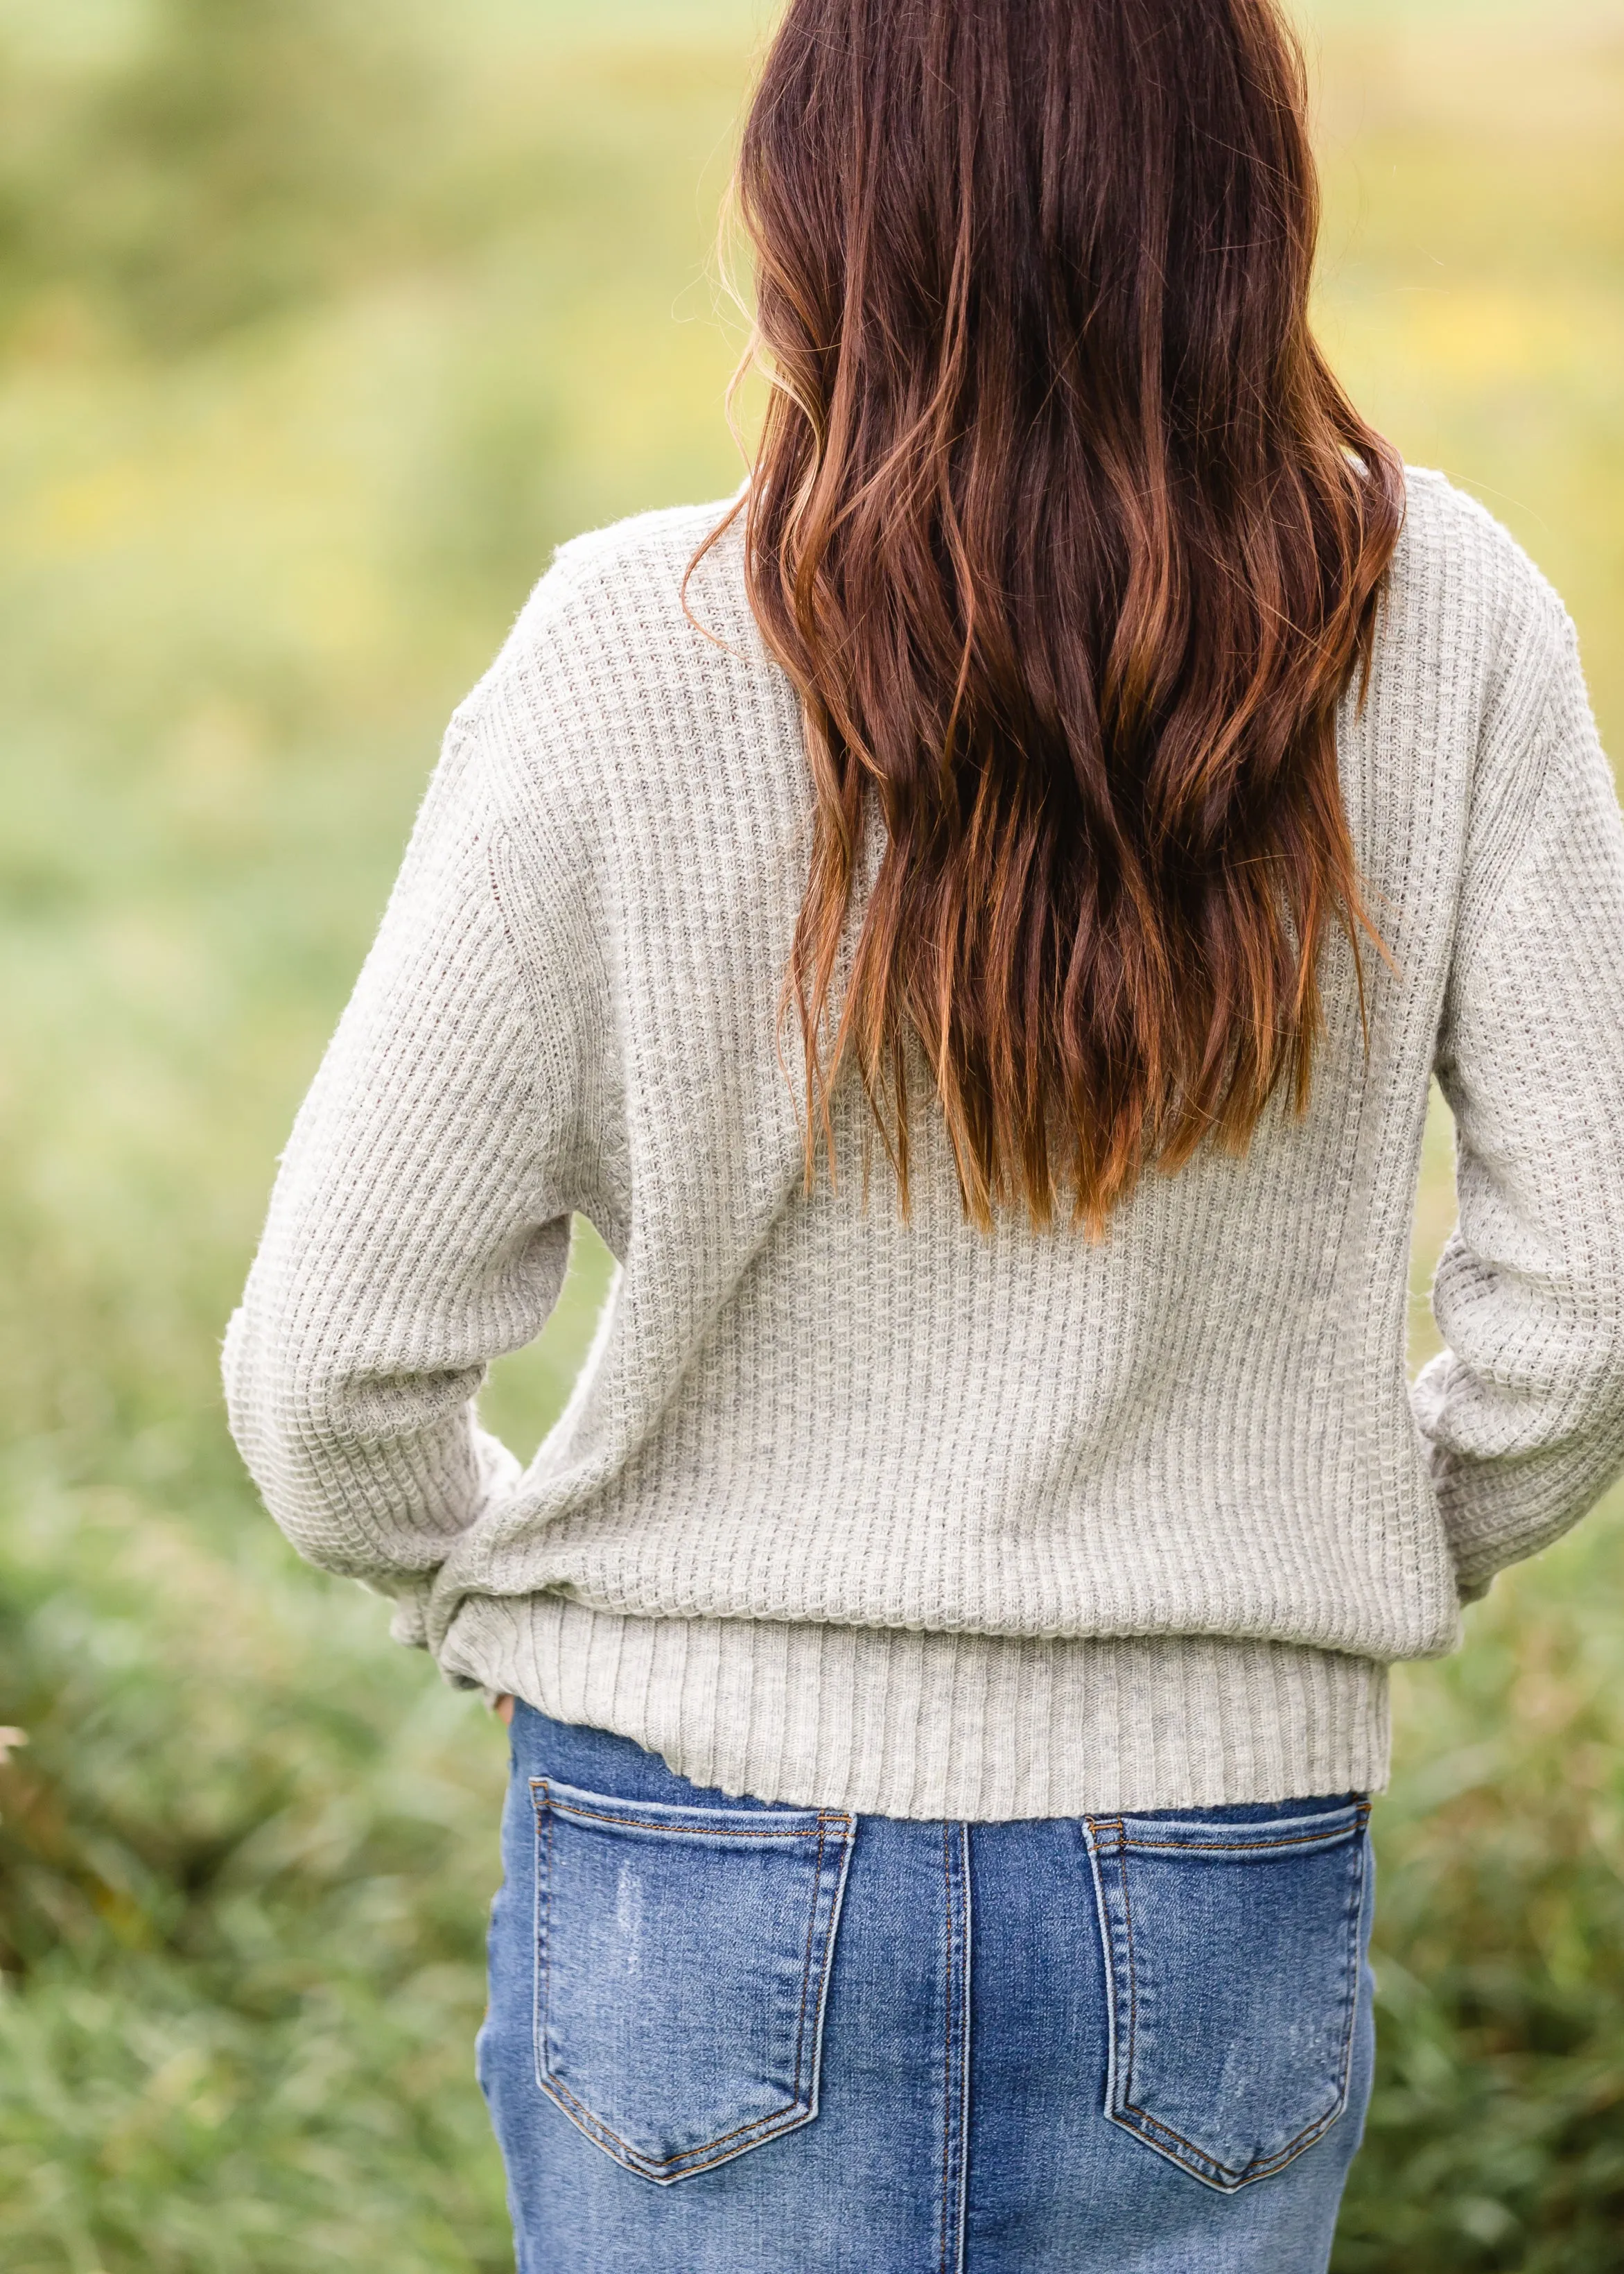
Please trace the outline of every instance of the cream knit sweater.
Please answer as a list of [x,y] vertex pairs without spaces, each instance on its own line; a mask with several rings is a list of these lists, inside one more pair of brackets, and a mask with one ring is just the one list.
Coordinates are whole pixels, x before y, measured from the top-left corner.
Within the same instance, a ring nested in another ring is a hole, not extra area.
[[[1329,1029],[1305,1120],[1271,1111],[1248,1153],[1148,1177],[1100,1244],[1010,1221],[987,1239],[963,1223],[939,1123],[922,1131],[912,1222],[877,1175],[864,1204],[862,1110],[848,1093],[837,1120],[838,1185],[805,1193],[798,1104],[774,1055],[774,1010],[807,862],[809,792],[795,702],[749,618],[736,536],[709,555],[689,592],[714,645],[681,613],[680,574],[717,508],[654,514],[566,546],[453,727],[380,936],[294,1132],[226,1363],[233,1429],[273,1513],[304,1555],[397,1597],[396,1634],[430,1647],[450,1675],[634,1737],[703,1785],[900,1815],[996,1818],[1267,1799],[1383,1781],[1387,1663],[1452,1647],[1461,1600],[1568,1527],[1624,1464],[1624,833],[1561,606],[1503,531],[1436,474],[1414,473],[1367,703],[1347,702],[1340,737],[1345,803],[1391,969],[1370,958],[1368,1053],[1345,947],[1324,963]],[[527,1471],[477,1427],[473,1404],[487,1362],[538,1333],[564,1276],[572,1211],[597,1225],[620,1267],[569,1410]],[[1457,1118],[1459,1220],[1433,1293],[1447,1352],[1405,1388],[1406,1258],[1429,1078],[1436,1069]]]

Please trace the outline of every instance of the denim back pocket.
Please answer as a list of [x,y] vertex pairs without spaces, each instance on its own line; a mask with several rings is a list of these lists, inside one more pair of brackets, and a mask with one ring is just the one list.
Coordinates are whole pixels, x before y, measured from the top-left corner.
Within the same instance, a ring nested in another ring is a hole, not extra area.
[[1106,2115],[1207,2184],[1226,2193],[1278,2171],[1325,2135],[1346,2106],[1362,1954],[1368,1804],[1363,1802],[1260,1822],[1131,1818],[1086,1819],[1109,1986],[1111,2031]]
[[694,1808],[603,1797],[545,1779],[531,1779],[538,1831],[535,2038],[538,2084],[585,2135],[630,2171],[666,2184],[713,2166],[810,2120],[816,2113],[823,2019],[834,1939],[852,1845],[853,1818],[836,1811]]

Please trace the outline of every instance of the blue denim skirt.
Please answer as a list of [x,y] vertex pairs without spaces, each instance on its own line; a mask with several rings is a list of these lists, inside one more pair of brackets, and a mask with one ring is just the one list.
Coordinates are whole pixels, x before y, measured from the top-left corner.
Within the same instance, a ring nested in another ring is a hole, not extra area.
[[492,1912],[490,2010],[478,2043],[479,2074],[506,2162],[520,2274],[1321,2274],[1370,2088],[1373,2040],[1367,1946],[1372,1894],[1366,1803],[1358,1796],[1130,1816],[981,1823],[923,1822],[761,1803],[695,1787],[628,1740],[553,1721],[518,1704],[503,1834],[505,1881]]

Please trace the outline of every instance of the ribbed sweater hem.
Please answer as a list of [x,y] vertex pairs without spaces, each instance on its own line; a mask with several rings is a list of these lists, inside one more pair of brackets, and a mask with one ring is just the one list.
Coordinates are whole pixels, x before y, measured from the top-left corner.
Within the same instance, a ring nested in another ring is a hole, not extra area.
[[749,1621],[632,1618],[540,1593],[523,1598],[472,1597],[459,1610],[440,1656],[448,1675],[518,1696],[548,1716],[629,1736],[696,1784],[791,1805],[838,1807],[902,1818],[994,1820],[1214,1805],[1382,1788],[1389,1763],[1387,1667],[1368,1660],[1267,1641],[1199,1636],[1040,1640]]

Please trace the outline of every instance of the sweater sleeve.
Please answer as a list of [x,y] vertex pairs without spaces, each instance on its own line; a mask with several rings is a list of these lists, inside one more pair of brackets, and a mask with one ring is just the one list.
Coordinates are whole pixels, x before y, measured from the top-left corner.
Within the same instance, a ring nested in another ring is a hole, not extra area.
[[1546,1546],[1579,1518],[1624,1466],[1624,825],[1588,704],[1571,627],[1562,619],[1518,729],[1500,729],[1472,820],[1457,940],[1440,1035],[1436,1071],[1455,1121],[1458,1223],[1439,1266],[1432,1299],[1446,1347],[1417,1382],[1413,1403],[1446,1523],[1463,1600],[1482,1595],[1496,1570]]
[[[593,968],[576,896],[560,890],[527,922],[522,969],[502,913],[504,867],[514,856],[492,789],[492,771],[477,724],[453,727],[373,948],[294,1128],[242,1305],[227,1332],[224,1368],[232,1432],[274,1518],[306,1558],[400,1599],[394,1630],[402,1641],[422,1640],[422,1609],[435,1571],[458,1534],[515,1488],[518,1462],[477,1423],[472,1401],[492,1357],[523,1346],[540,1330],[561,1286],[578,1179],[577,1093],[592,1020],[583,976]],[[533,965],[545,971],[542,1028]]]

